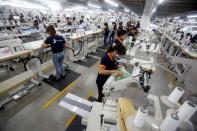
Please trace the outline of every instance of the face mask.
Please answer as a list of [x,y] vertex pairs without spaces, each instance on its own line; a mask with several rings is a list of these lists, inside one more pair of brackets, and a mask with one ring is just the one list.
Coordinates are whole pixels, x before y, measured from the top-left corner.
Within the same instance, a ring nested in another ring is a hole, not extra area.
[[47,33],[46,36],[47,37],[51,36]]
[[119,60],[120,58],[118,54],[116,54],[114,58],[114,60]]

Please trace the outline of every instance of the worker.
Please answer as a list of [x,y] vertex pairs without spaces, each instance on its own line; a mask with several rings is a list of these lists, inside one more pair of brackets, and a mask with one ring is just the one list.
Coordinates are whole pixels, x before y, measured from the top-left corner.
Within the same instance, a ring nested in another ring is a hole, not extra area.
[[114,75],[120,77],[124,74],[123,73],[117,70],[116,70],[118,66],[117,62],[116,61],[116,57],[119,55],[125,55],[126,51],[126,48],[121,44],[116,44],[118,45],[113,45],[110,51],[111,52],[106,53],[104,57],[102,57],[99,68],[98,75],[96,81],[97,86],[98,90],[98,100],[96,101],[101,102],[102,102],[102,100],[104,96],[102,92],[103,90],[103,86],[109,77],[110,75]]
[[109,41],[108,42],[109,37],[110,29],[109,31],[108,23],[104,23],[104,34],[103,32],[104,36],[104,46],[106,46],[107,45]]
[[113,44],[114,42],[115,36],[117,29],[117,27],[116,22],[112,22],[112,29],[110,37],[110,43]]
[[64,48],[68,48],[72,50],[74,53],[74,49],[68,46],[65,41],[63,37],[56,34],[56,31],[53,25],[49,25],[46,30],[46,31],[49,35],[50,36],[46,38],[46,39],[42,45],[42,47],[47,48],[47,47],[51,47],[53,55],[52,53],[52,59],[55,67],[56,73],[56,80],[58,81],[65,77],[65,71],[63,63],[64,65]]
[[137,21],[136,26],[137,29],[141,28],[140,27],[140,21]]
[[84,23],[84,16],[81,16],[81,20],[80,18],[79,23],[80,24]]
[[69,22],[69,17],[66,17],[65,23],[66,23],[67,26]]
[[109,48],[107,52],[111,52],[109,51],[111,50],[113,45],[119,45],[119,44],[124,46],[123,43],[126,37],[126,30],[118,30],[117,33],[117,35],[114,42]]
[[136,40],[138,35],[138,31],[137,27],[134,26],[130,27],[130,29],[128,35],[128,36],[132,36],[133,39],[132,40],[134,43]]
[[124,22],[119,22],[118,31],[124,30],[123,23]]
[[128,21],[127,24],[126,28],[127,34],[129,32],[129,28],[131,25],[131,21]]

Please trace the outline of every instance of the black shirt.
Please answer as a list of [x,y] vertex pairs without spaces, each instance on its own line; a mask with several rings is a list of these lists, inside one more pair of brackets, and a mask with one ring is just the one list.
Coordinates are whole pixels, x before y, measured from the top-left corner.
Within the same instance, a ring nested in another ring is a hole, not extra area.
[[104,31],[104,35],[107,36],[108,36],[110,32],[109,28],[105,28]]
[[[110,53],[106,53],[104,57],[101,59],[100,66],[102,66],[107,70],[113,70],[117,69],[117,65],[116,61],[112,59],[112,57]],[[102,87],[105,83],[109,77],[111,75],[104,75],[98,74],[96,81],[98,87]]]
[[58,35],[52,35],[48,37],[45,41],[45,43],[50,45],[53,53],[58,53],[63,51],[64,47],[65,41],[63,37]]
[[120,44],[124,46],[122,43],[123,42],[121,42],[117,39],[115,39],[114,43],[111,45],[110,46],[108,50],[107,49],[107,53],[110,52],[111,52],[112,46],[114,46]]
[[113,25],[112,32],[114,35],[115,33],[117,29],[117,28],[118,27],[114,26]]

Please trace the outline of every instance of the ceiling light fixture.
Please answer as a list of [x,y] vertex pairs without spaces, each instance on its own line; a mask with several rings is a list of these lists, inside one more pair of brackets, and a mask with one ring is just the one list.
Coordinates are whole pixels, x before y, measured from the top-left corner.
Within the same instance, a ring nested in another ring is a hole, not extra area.
[[0,1],[1,3],[1,5],[6,5],[14,7],[24,8],[33,9],[46,10],[48,9],[44,7],[34,3],[29,2],[22,0],[13,1],[15,0],[9,0],[11,1]]
[[37,0],[37,1],[42,3],[42,4],[47,6],[48,8],[52,10],[57,10],[55,11],[62,9],[62,7],[60,3],[60,2],[52,0],[46,0],[48,1],[44,0]]
[[105,2],[113,6],[118,7],[119,7],[119,4],[114,1],[110,0],[104,0]]
[[114,14],[115,10],[109,9],[109,12],[113,12]]
[[155,7],[152,11],[153,14],[156,10],[156,9]]
[[187,21],[191,22],[195,22],[197,20],[193,19],[190,19]]
[[130,12],[130,10],[126,8],[124,8],[124,11],[128,13]]
[[163,3],[165,1],[163,0],[159,0],[159,4]]
[[86,4],[90,7],[97,8],[97,9],[101,9],[101,6],[90,3]]
[[192,21],[194,22],[187,21],[189,22],[184,22],[186,23],[193,24],[197,24],[197,21]]
[[180,17],[174,17],[174,19],[180,19]]
[[191,15],[187,16],[187,18],[193,18],[197,17],[197,15]]

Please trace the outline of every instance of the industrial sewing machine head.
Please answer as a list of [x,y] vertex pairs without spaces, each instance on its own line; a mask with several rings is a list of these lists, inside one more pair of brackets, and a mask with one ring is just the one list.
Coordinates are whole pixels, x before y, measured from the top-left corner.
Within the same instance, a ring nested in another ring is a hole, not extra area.
[[[123,67],[119,69],[119,70],[123,72],[124,75],[121,77],[119,77],[111,76],[105,84],[103,89],[103,93],[104,93],[106,97],[104,98],[107,99],[110,97],[116,100],[118,100],[118,98],[122,97],[130,99],[133,99],[134,96],[136,96],[136,94],[134,95],[130,95],[135,92],[138,94],[141,94],[145,99],[146,95],[146,92],[147,94],[150,88],[150,85],[148,79],[150,78],[147,73],[147,72],[141,70],[141,69],[138,64],[139,63],[136,63],[132,70],[132,73],[127,72],[127,70]],[[142,105],[147,105],[147,103]]]

